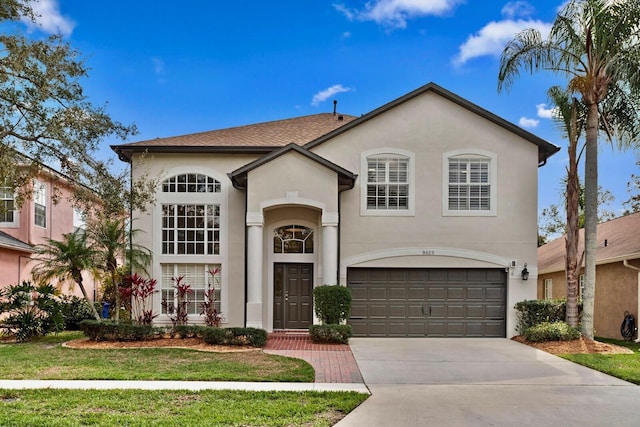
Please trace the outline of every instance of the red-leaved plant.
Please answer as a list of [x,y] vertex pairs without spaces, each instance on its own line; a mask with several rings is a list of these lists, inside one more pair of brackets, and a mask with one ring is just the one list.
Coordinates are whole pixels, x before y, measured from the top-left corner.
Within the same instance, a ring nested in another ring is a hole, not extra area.
[[219,284],[219,279],[215,276],[220,272],[220,268],[216,268],[212,270],[207,271],[214,283],[209,282],[209,286],[205,294],[205,301],[201,305],[201,310],[200,314],[205,316],[205,322],[207,326],[219,327],[223,319],[222,315],[216,308],[216,299],[215,294],[216,288],[215,284]]
[[[127,301],[134,301],[136,305],[132,308],[136,311],[135,318],[138,324],[151,325],[157,314],[154,314],[152,306],[152,302],[149,301],[151,296],[158,291],[156,290],[157,280],[152,278],[146,279],[136,273],[135,274],[126,276],[125,281],[129,286],[121,288],[125,294],[130,293],[130,297]],[[130,291],[125,290],[129,287]],[[147,306],[150,302],[151,307]],[[134,303],[130,302],[133,306]]]
[[166,297],[162,301],[162,306],[171,320],[174,327],[180,325],[186,325],[188,322],[188,294],[192,292],[190,284],[182,283],[186,276],[171,277],[171,280],[175,283],[174,285],[177,295],[177,303],[175,304],[166,300]]

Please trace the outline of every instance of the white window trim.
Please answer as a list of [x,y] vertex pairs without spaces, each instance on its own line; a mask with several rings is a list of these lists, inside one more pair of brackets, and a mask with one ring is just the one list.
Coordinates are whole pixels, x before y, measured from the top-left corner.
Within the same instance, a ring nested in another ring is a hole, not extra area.
[[[35,180],[33,186],[33,222],[35,226],[42,228],[47,228],[48,221],[47,190],[47,185],[41,181]],[[44,207],[44,225],[36,224],[36,206],[38,205]]]
[[553,284],[552,279],[544,279],[543,284],[544,282],[544,298],[545,300],[549,300],[553,299]]
[[[221,183],[221,191],[217,193],[162,193],[162,185],[158,186],[156,193],[156,202],[152,214],[153,251],[154,255],[153,266],[153,277],[158,278],[162,276],[161,264],[220,264],[222,271],[221,278],[223,289],[227,291],[222,293],[221,300],[221,310],[224,317],[228,314],[229,300],[229,288],[225,289],[225,284],[229,283],[228,243],[229,225],[229,200],[230,183],[225,174],[209,168],[194,166],[182,166],[172,168],[166,171],[163,178],[186,173],[199,173],[213,177]],[[162,204],[220,204],[220,253],[216,255],[181,254],[177,255],[162,254]],[[161,298],[158,292],[154,298],[154,309],[157,314],[161,312]],[[164,320],[169,321],[167,316]]]
[[[493,216],[497,216],[497,202],[498,186],[497,163],[497,154],[487,151],[479,149],[459,149],[443,153],[442,158],[442,216],[449,216],[472,217]],[[490,210],[449,210],[449,159],[454,157],[474,158],[484,158],[490,160],[490,166],[489,170],[491,191],[490,196]]]
[[[361,200],[360,201],[360,216],[398,216],[402,217],[415,216],[415,207],[416,203],[415,196],[415,153],[397,148],[384,147],[366,151],[361,154],[361,172],[360,176],[363,177],[360,181]],[[393,210],[367,209],[367,184],[368,157],[384,154],[394,156],[402,156],[408,158],[408,183],[409,187],[408,196],[408,209],[404,210]]]
[[13,216],[13,221],[11,222],[1,222],[0,220],[0,227],[9,228],[19,228],[20,220],[20,210],[16,208],[16,196],[14,192],[13,197],[13,199],[4,199],[4,198],[1,200],[13,200],[14,205]]

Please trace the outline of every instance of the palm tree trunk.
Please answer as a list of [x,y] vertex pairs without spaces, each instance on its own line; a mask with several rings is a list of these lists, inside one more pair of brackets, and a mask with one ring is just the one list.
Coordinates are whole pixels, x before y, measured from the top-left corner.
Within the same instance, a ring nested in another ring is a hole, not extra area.
[[598,169],[597,157],[598,153],[598,107],[596,103],[588,103],[586,135],[585,168],[585,283],[583,298],[582,333],[585,338],[594,339],[594,304],[596,280],[597,221]]
[[99,321],[101,320],[100,316],[97,311],[94,304],[91,302],[89,298],[83,283],[82,272],[78,272],[73,274],[74,281],[78,284],[85,299],[89,305],[96,320]]
[[578,300],[578,277],[579,273],[578,256],[579,232],[579,200],[580,192],[577,159],[578,129],[577,131],[577,101],[574,99],[571,111],[572,116],[569,135],[569,145],[568,149],[569,159],[569,163],[566,187],[566,213],[567,217],[566,250],[566,260],[567,298],[565,320],[570,326],[578,327],[579,323]]

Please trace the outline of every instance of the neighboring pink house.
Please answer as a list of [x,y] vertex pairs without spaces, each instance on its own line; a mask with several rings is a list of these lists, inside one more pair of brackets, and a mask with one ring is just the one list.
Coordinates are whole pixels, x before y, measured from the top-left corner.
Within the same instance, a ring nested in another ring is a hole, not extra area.
[[[47,239],[60,240],[64,234],[71,232],[77,227],[84,227],[82,216],[68,201],[71,191],[68,179],[56,171],[47,168],[43,170],[33,182],[32,197],[24,202],[22,206],[18,209],[15,201],[15,197],[9,188],[0,186],[0,254],[0,287],[19,283],[25,280],[31,280],[31,272],[36,262],[30,262],[33,255],[33,247],[39,244],[46,243]],[[95,278],[89,275],[85,281],[87,292],[95,299],[97,287],[97,282]],[[81,296],[80,289],[69,290],[66,285],[62,290]]]

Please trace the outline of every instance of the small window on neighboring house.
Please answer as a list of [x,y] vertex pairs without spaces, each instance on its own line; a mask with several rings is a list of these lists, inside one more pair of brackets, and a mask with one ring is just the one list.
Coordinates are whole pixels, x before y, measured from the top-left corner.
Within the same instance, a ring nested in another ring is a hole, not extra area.
[[78,230],[79,229],[85,229],[86,227],[86,217],[84,213],[80,210],[74,207],[73,212],[73,223],[74,231]]
[[0,187],[0,223],[9,224],[13,224],[16,222],[15,199],[13,191],[10,187]]
[[443,160],[443,169],[444,173],[443,184],[443,214],[453,216],[484,216],[496,214],[496,156],[490,153],[478,152],[454,151],[456,152],[445,153]]
[[544,279],[544,298],[545,300],[549,300],[553,299],[552,279]]
[[41,227],[46,227],[46,185],[38,181],[35,181],[34,186],[34,223]]

